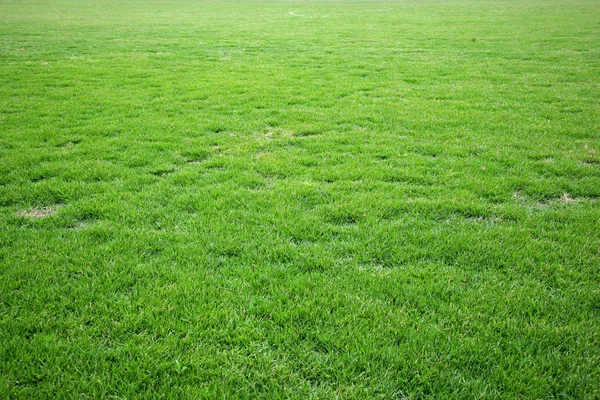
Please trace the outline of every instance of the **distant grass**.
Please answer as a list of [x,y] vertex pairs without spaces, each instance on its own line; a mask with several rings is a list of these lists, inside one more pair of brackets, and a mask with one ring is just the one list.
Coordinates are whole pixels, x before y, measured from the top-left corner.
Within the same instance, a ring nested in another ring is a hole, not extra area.
[[592,0],[512,1],[408,1],[398,2],[0,1],[0,398],[232,397],[237,398],[600,398],[600,2]]

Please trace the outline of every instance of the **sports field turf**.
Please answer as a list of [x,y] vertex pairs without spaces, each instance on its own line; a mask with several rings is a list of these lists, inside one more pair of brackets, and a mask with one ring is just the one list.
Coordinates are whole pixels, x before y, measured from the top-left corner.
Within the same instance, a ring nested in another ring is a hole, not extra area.
[[500,1],[430,0],[382,1],[0,1],[0,398],[503,398],[600,399],[600,2],[596,0]]

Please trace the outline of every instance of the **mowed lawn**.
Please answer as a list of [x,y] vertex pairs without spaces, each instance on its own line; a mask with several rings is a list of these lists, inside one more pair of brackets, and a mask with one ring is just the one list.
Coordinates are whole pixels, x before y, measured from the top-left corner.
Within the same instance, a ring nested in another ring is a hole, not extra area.
[[424,0],[388,1],[1,1],[0,6],[0,398],[507,398],[600,399],[600,2],[593,0],[506,1]]

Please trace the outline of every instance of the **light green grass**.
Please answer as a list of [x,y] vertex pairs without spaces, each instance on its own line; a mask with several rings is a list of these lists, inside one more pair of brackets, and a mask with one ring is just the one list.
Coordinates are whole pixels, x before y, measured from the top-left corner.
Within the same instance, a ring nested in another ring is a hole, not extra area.
[[339,2],[71,1],[28,2],[0,1],[0,397],[5,398],[428,398],[600,398],[600,2],[593,0]]

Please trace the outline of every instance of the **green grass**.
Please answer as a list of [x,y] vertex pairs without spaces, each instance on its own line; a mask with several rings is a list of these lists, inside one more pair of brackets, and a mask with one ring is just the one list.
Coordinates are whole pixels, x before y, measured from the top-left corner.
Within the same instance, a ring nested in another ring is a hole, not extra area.
[[0,398],[459,398],[600,398],[600,4],[597,0],[503,1],[167,1],[0,1]]

